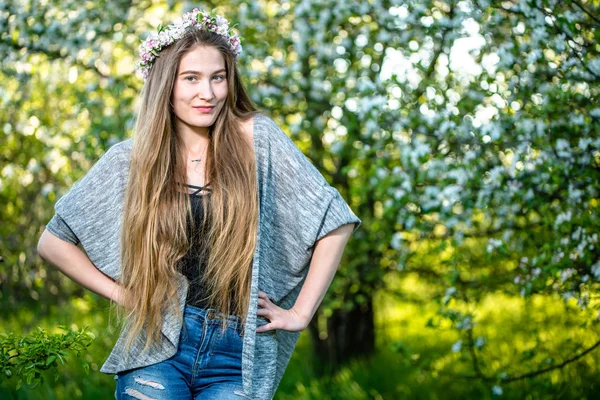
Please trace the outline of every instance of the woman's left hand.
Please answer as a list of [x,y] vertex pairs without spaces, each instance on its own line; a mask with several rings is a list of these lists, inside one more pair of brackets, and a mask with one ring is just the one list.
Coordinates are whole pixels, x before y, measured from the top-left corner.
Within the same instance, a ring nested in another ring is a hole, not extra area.
[[294,308],[286,310],[276,305],[270,300],[265,292],[259,291],[258,294],[258,305],[257,316],[265,317],[270,322],[256,329],[257,333],[278,329],[280,329],[292,332],[298,332],[303,330],[308,326],[309,320],[302,316],[300,316]]

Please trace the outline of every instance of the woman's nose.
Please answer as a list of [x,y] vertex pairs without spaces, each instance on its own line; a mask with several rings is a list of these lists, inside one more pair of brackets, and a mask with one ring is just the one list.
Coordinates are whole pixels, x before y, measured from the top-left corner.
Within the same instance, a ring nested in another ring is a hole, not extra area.
[[210,82],[206,81],[200,81],[197,87],[198,91],[197,95],[200,99],[211,100],[213,97],[213,93],[212,88]]

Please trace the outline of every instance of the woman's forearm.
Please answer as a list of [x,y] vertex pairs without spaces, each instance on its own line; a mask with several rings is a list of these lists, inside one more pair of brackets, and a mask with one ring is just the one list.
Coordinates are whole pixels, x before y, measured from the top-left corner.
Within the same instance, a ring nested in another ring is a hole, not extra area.
[[330,285],[338,267],[345,247],[354,227],[354,224],[346,224],[334,230],[316,242],[315,247],[307,276],[292,310],[296,312],[308,325],[322,301],[325,294]]
[[45,229],[39,240],[37,248],[39,255],[60,270],[64,274],[80,285],[110,300],[122,305],[122,299],[121,286],[96,268],[86,254],[78,247],[57,237]]

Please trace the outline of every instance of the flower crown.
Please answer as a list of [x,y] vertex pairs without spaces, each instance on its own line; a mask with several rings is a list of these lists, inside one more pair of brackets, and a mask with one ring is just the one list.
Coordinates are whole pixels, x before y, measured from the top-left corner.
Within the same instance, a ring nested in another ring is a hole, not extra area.
[[160,51],[183,37],[185,32],[188,27],[192,26],[224,36],[227,40],[236,61],[238,56],[242,51],[241,38],[233,33],[233,29],[229,27],[229,21],[220,15],[211,15],[206,11],[195,8],[193,11],[184,13],[182,17],[177,19],[171,24],[167,26],[159,25],[158,32],[151,33],[145,41],[139,46],[139,53],[141,61],[136,62],[136,67],[140,70],[144,80],[145,81],[155,60],[159,55]]

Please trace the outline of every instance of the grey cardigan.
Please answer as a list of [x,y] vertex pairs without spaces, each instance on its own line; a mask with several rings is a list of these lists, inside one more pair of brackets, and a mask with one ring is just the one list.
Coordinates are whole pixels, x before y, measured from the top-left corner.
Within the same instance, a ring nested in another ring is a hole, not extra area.
[[[268,322],[264,318],[256,316],[258,289],[266,292],[275,303],[286,309],[293,306],[306,276],[316,241],[338,227],[350,223],[355,223],[354,233],[362,223],[335,188],[331,186],[274,121],[261,113],[254,117],[254,145],[260,206],[258,235],[252,266],[251,297],[243,342],[242,369],[244,393],[250,398],[261,399],[272,398],[286,368],[300,334],[279,330],[256,334],[255,328]],[[128,177],[129,161],[134,139],[128,139],[112,146],[94,165],[55,205],[55,215],[46,228],[56,236],[75,243],[81,243],[89,258],[98,269],[111,278],[118,279],[121,273],[120,256],[120,235],[124,195]],[[129,369],[150,365],[168,359],[176,353],[181,326],[177,316],[166,312],[162,326],[162,338],[148,351],[141,353],[146,333],[141,331],[129,352],[124,351],[124,333],[122,333],[100,371],[112,374]],[[188,286],[186,279],[180,274],[179,299],[182,313],[185,303]]]

